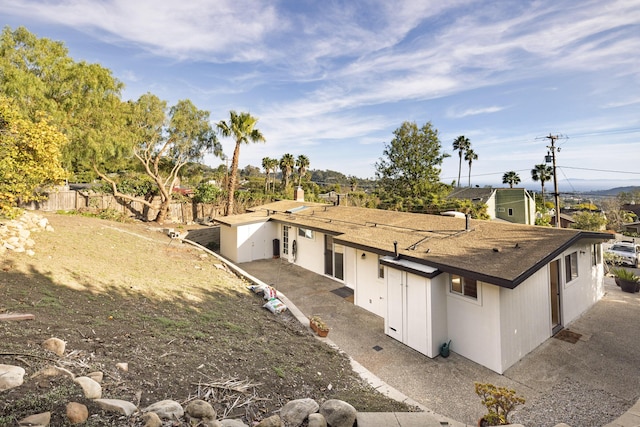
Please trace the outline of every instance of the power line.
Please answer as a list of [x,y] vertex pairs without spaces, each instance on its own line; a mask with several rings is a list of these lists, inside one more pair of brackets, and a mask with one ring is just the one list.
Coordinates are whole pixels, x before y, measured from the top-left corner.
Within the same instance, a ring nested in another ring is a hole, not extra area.
[[566,169],[586,170],[587,171],[605,172],[612,173],[631,174],[640,175],[640,172],[623,171],[611,170],[598,169],[588,168],[575,167],[563,166],[558,166],[558,167]]

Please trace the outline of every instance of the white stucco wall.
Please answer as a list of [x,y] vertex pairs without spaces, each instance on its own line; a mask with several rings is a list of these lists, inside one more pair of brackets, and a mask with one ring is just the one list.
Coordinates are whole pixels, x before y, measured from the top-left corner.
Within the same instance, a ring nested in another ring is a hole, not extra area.
[[500,351],[500,292],[499,287],[478,281],[478,301],[466,297],[453,294],[447,289],[447,318],[449,337],[452,341],[450,350],[501,374]]
[[500,364],[498,371],[500,374],[551,336],[552,329],[551,320],[549,273],[548,267],[542,269],[514,289],[499,288],[500,298],[500,309],[501,357]]

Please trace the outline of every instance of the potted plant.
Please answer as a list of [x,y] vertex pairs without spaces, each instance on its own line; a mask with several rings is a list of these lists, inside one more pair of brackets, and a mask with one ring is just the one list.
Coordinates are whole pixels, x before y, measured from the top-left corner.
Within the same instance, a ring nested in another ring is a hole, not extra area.
[[640,277],[637,276],[631,271],[621,267],[617,268],[612,268],[611,271],[615,279],[616,284],[621,287],[622,291],[632,293],[640,291]]
[[315,332],[321,337],[325,337],[328,335],[329,329],[325,322],[322,320],[320,316],[314,315],[309,318],[310,320],[310,325],[311,329]]

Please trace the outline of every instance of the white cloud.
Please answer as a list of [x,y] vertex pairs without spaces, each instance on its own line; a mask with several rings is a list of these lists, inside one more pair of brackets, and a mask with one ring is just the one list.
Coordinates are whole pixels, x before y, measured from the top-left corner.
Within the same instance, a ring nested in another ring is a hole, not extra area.
[[448,109],[446,116],[452,118],[461,118],[469,116],[479,115],[484,114],[489,114],[501,111],[507,107],[499,106],[491,106],[487,107],[480,107],[467,109],[460,111],[455,107]]

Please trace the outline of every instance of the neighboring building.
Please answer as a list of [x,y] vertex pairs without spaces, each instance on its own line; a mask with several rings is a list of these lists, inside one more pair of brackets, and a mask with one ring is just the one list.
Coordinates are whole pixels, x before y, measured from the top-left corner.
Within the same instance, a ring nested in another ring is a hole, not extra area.
[[622,225],[623,231],[629,233],[634,233],[640,235],[640,222],[635,222],[631,223],[627,223]]
[[503,220],[508,222],[533,225],[535,222],[535,215],[536,209],[534,195],[522,188],[476,188],[468,187],[456,189],[446,197],[449,199],[470,200],[474,203],[483,203],[487,205],[487,213],[492,220],[497,219]]
[[500,374],[590,307],[603,296],[603,268],[602,243],[612,237],[608,234],[569,229],[560,229],[470,219],[291,201],[280,201],[254,208],[249,213],[220,218],[221,255],[236,263],[280,257],[308,270],[334,279],[338,283],[353,289],[355,304],[384,318],[385,333],[429,357],[438,356],[441,345],[451,340],[451,350]]
[[[560,212],[560,227],[563,228],[572,228],[575,223],[575,220],[572,215]],[[554,213],[550,218],[550,223],[552,227],[555,227],[556,223],[556,216]]]

